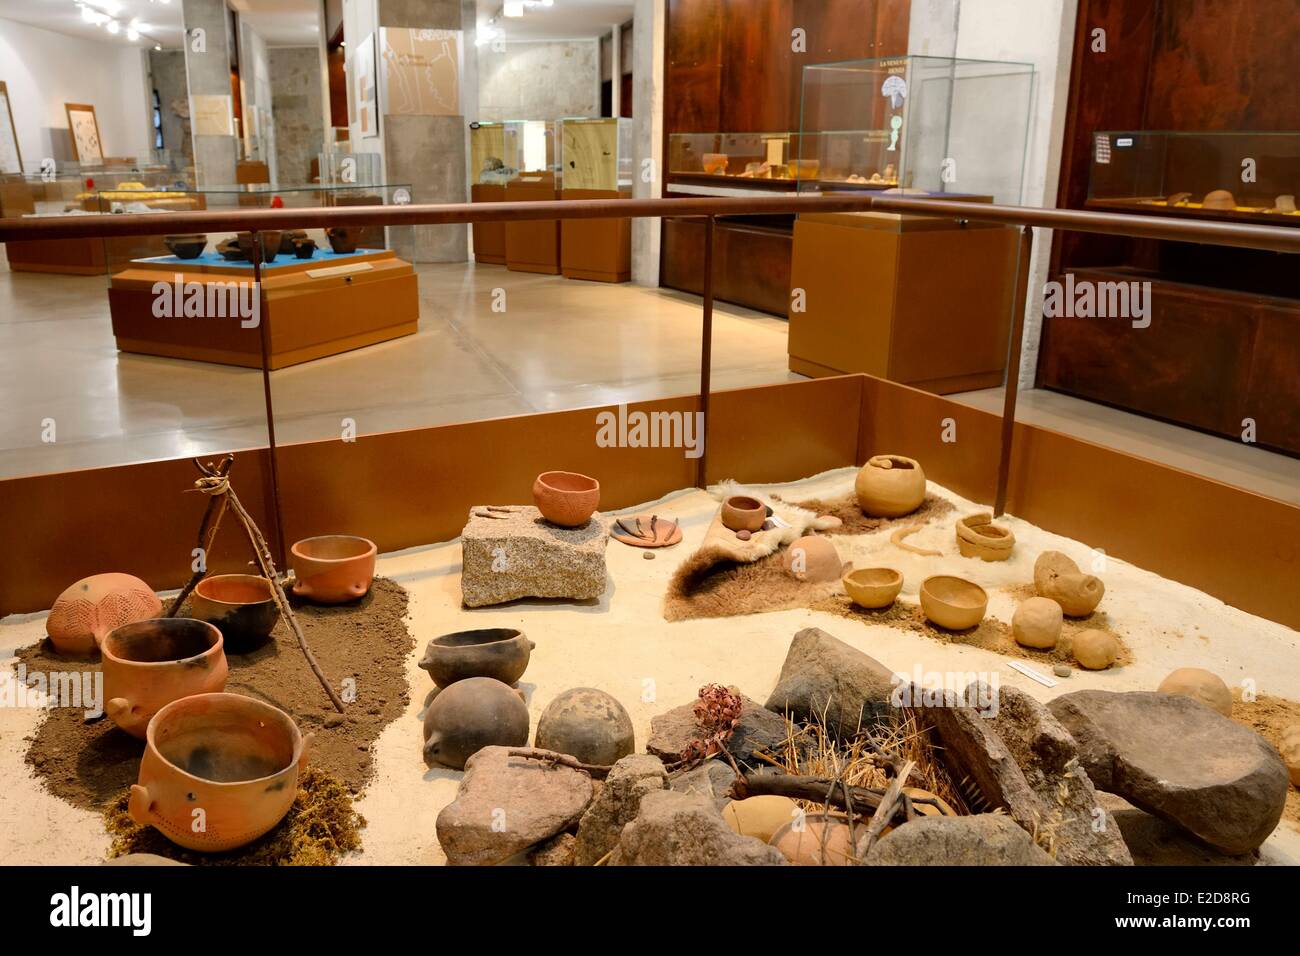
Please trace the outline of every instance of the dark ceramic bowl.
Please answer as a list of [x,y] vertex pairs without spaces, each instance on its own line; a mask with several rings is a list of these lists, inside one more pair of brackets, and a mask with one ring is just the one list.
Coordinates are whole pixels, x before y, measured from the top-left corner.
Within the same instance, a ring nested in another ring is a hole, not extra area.
[[282,256],[290,256],[295,254],[296,243],[300,241],[308,238],[307,233],[302,230],[282,230],[278,250],[278,254]]
[[352,253],[356,251],[360,235],[359,230],[349,227],[331,227],[326,229],[326,234],[333,252],[339,254]]
[[264,577],[245,574],[226,574],[204,578],[195,588],[191,597],[191,613],[195,618],[215,625],[222,633],[227,651],[233,653],[245,653],[264,644],[280,618],[280,611],[274,599],[270,582]]
[[246,256],[235,239],[229,239],[221,242],[216,245],[216,250],[226,261],[245,261]]
[[474,677],[490,677],[507,684],[513,684],[522,676],[528,666],[531,650],[536,646],[521,631],[502,628],[461,631],[437,637],[430,641],[418,666],[427,671],[439,687],[446,687],[458,681]]
[[295,241],[293,245],[293,252],[296,258],[305,260],[312,258],[317,248],[315,241],[309,238],[303,238]]
[[191,234],[189,235],[179,235],[165,236],[163,240],[164,244],[173,255],[184,260],[190,260],[198,258],[203,252],[207,243],[207,236],[202,234]]

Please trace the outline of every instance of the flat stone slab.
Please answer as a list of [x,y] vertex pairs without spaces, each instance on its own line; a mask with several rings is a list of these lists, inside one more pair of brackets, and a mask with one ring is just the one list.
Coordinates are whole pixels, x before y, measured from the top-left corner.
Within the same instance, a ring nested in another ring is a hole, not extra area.
[[[784,717],[765,708],[742,694],[742,707],[739,721],[726,745],[735,760],[754,769],[767,766],[755,758],[754,754],[760,750],[779,752],[789,732]],[[670,762],[679,760],[683,751],[692,741],[703,738],[707,733],[695,716],[694,709],[697,701],[693,701],[651,718],[650,737],[646,745],[647,752]]]
[[534,506],[474,506],[463,532],[462,602],[467,607],[485,607],[523,598],[590,600],[599,598],[606,589],[607,575],[605,555],[608,533],[606,522],[598,513],[579,528],[565,528],[547,522]]

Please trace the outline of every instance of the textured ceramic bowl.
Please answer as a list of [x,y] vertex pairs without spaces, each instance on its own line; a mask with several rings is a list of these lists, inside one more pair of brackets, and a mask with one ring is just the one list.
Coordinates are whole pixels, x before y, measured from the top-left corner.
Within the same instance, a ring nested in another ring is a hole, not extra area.
[[377,549],[375,543],[363,537],[348,535],[324,535],[297,541],[291,548],[290,566],[295,575],[294,594],[318,603],[335,604],[356,600],[368,593],[373,579]]
[[117,626],[157,617],[162,614],[162,604],[153,590],[142,580],[132,575],[120,573],[102,573],[83,578],[67,588],[55,601],[46,622],[47,635],[56,652],[62,655],[85,656],[95,653],[106,635]]
[[550,471],[539,475],[534,482],[533,495],[535,504],[543,516],[554,524],[566,527],[578,527],[586,524],[598,507],[600,498],[600,485],[596,479],[580,474],[561,471]]
[[486,746],[527,746],[529,734],[529,713],[521,695],[502,682],[487,677],[476,677],[458,681],[440,691],[426,709],[424,721],[424,759],[428,767],[438,763],[461,771],[470,757]]
[[853,603],[868,609],[878,609],[890,606],[896,599],[903,585],[903,575],[896,570],[889,568],[868,568],[851,571],[843,576],[842,580],[846,591]]
[[855,492],[859,505],[865,514],[873,517],[896,518],[913,512],[923,503],[926,492],[926,478],[923,470],[916,460],[897,455],[874,456],[861,468],[855,482]]
[[418,666],[428,672],[436,685],[444,688],[458,681],[475,677],[489,677],[507,684],[515,684],[526,670],[534,644],[522,631],[504,628],[493,628],[461,631],[440,636],[430,641]]
[[106,713],[119,728],[142,739],[151,718],[167,704],[190,695],[218,692],[224,688],[228,673],[222,635],[216,627],[208,622],[187,618],[157,618],[119,626],[105,637],[101,648]]
[[[285,712],[259,700],[234,694],[211,693],[183,698],[164,706],[149,723],[137,784],[132,787],[127,810],[137,823],[152,826],[173,842],[192,851],[217,852],[242,846],[272,830],[286,814],[296,797],[298,778],[306,762],[311,741]],[[196,827],[196,810],[202,810],[203,827]]]
[[723,503],[721,511],[721,519],[724,526],[730,530],[756,532],[762,529],[767,517],[767,507],[756,498],[744,496],[734,496],[726,499]]
[[264,644],[280,618],[280,612],[274,598],[271,584],[267,578],[249,574],[229,574],[207,577],[200,581],[191,595],[191,614],[197,619],[212,623],[222,632],[226,653],[243,653]]
[[352,227],[330,227],[325,231],[333,253],[340,254],[352,253],[356,251],[360,235],[360,230]]
[[163,239],[164,244],[173,255],[183,260],[190,260],[198,258],[206,248],[207,242],[207,236],[203,234],[167,235]]
[[987,610],[988,596],[985,590],[976,584],[954,576],[933,576],[923,581],[920,591],[920,603],[927,619],[938,626],[951,630],[962,630],[974,627],[982,621]]

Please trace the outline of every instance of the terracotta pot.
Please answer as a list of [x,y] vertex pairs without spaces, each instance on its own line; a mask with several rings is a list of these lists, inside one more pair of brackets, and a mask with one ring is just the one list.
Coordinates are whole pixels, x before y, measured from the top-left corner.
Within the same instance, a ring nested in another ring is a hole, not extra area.
[[119,728],[142,739],[150,720],[165,705],[185,697],[222,691],[229,671],[222,636],[214,624],[189,618],[158,618],[119,626],[106,636],[101,647],[107,714]]
[[702,160],[702,165],[706,174],[715,175],[725,174],[729,164],[729,157],[727,154],[715,153],[704,153]]
[[1197,700],[1227,717],[1232,717],[1233,700],[1231,691],[1219,676],[1207,670],[1193,667],[1176,669],[1163,680],[1156,690],[1161,693],[1181,694]]
[[767,518],[767,509],[764,503],[755,498],[744,496],[732,496],[724,501],[721,510],[721,521],[728,530],[756,532],[761,530]]
[[132,787],[127,810],[136,822],[152,826],[177,845],[196,851],[217,852],[243,846],[270,831],[283,819],[296,798],[298,778],[307,761],[312,736],[304,738],[289,715],[265,702],[236,694],[210,693],[187,697],[164,706],[149,723],[137,784]]
[[[272,263],[280,252],[281,232],[275,230],[269,230],[260,232],[262,250],[262,263]],[[244,258],[252,263],[254,254],[252,232],[237,233],[236,242]]]
[[923,469],[916,460],[896,455],[883,455],[870,458],[859,472],[855,484],[855,492],[860,508],[869,516],[891,518],[903,516],[914,511],[923,503],[926,492],[926,480]]
[[[845,866],[854,863],[854,851],[851,832],[847,818],[838,815],[816,816],[810,814],[803,820],[802,828],[797,829],[794,821],[787,823],[771,837],[769,845],[776,847],[791,864],[798,866]],[[858,826],[856,835],[860,838],[865,832],[865,826]]]
[[333,253],[340,254],[355,253],[361,234],[360,230],[354,227],[329,227],[325,231]]
[[347,535],[324,535],[297,541],[291,548],[290,566],[295,575],[294,594],[321,604],[337,604],[359,599],[369,591],[373,579],[377,549],[375,543],[363,537]]
[[869,568],[850,571],[842,579],[846,592],[854,604],[869,609],[885,608],[893,604],[901,590],[904,582],[903,575],[896,570],[889,568]]
[[206,247],[208,237],[204,234],[167,235],[163,239],[164,245],[176,257],[185,260],[190,260],[198,258]]
[[46,622],[47,634],[56,652],[63,655],[85,656],[95,653],[106,635],[118,626],[160,616],[162,612],[162,602],[145,582],[134,576],[122,573],[103,573],[81,579],[66,589],[55,601]]
[[799,816],[799,808],[795,801],[787,797],[771,795],[761,795],[740,800],[732,800],[723,807],[722,815],[729,828],[734,832],[769,842],[776,833]]
[[243,653],[262,645],[269,636],[280,618],[280,612],[274,598],[270,581],[265,577],[246,574],[225,574],[205,578],[195,587],[191,597],[191,613],[194,618],[212,623],[222,632],[226,653]]
[[993,516],[989,513],[980,513],[959,519],[956,525],[957,541],[960,553],[965,557],[978,558],[987,561],[1005,561],[1011,556],[1015,543],[1014,533],[1000,526],[993,524]]
[[534,744],[539,748],[570,755],[584,763],[601,766],[610,766],[635,751],[634,728],[629,714],[619,701],[606,692],[593,688],[574,688],[564,692],[550,702],[539,719]]
[[1201,204],[1203,209],[1226,211],[1235,211],[1237,207],[1236,199],[1229,190],[1218,189],[1206,194]]
[[920,601],[923,612],[928,620],[941,627],[951,630],[963,630],[974,627],[982,621],[987,610],[988,594],[978,585],[957,577],[940,575],[928,578],[921,584]]
[[536,645],[521,631],[503,628],[462,631],[444,635],[430,641],[418,666],[427,671],[436,685],[444,688],[458,681],[475,677],[488,677],[511,685],[520,679],[528,665],[531,651]]
[[806,536],[795,540],[783,554],[783,563],[786,571],[800,581],[815,583],[823,583],[840,579],[844,572],[844,565],[834,545],[828,538],[816,536]]
[[486,746],[526,747],[529,734],[529,713],[521,695],[502,682],[486,677],[474,677],[459,681],[440,691],[426,709],[424,721],[424,758],[427,765],[441,764],[461,771],[470,757]]
[[580,474],[561,471],[549,471],[538,476],[534,482],[533,495],[535,504],[544,517],[554,524],[566,527],[577,527],[585,525],[597,508],[600,500],[600,485],[596,479]]

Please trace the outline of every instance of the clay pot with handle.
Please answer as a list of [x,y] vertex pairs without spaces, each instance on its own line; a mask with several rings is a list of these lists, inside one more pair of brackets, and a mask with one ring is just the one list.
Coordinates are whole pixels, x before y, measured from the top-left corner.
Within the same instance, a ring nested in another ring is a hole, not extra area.
[[164,706],[183,697],[219,691],[224,688],[228,671],[221,632],[211,623],[187,618],[157,618],[124,625],[114,629],[104,639],[101,650],[107,715],[120,728],[136,737],[145,738],[148,722]]
[[298,541],[291,546],[290,566],[294,573],[293,594],[317,603],[336,604],[360,599],[369,591],[373,580],[377,548],[374,542],[358,536],[336,534],[319,536]]
[[173,842],[192,851],[217,852],[238,848],[267,833],[283,819],[296,797],[299,776],[305,766],[312,738],[303,736],[289,715],[264,701],[229,693],[207,693],[179,699],[160,709],[149,723],[137,783],[132,786],[127,811],[137,823],[152,826]]
[[458,681],[475,677],[489,677],[507,684],[513,684],[520,679],[528,665],[531,652],[536,646],[522,631],[504,628],[493,628],[461,631],[440,636],[430,641],[418,666],[428,672],[436,685],[446,687]]

